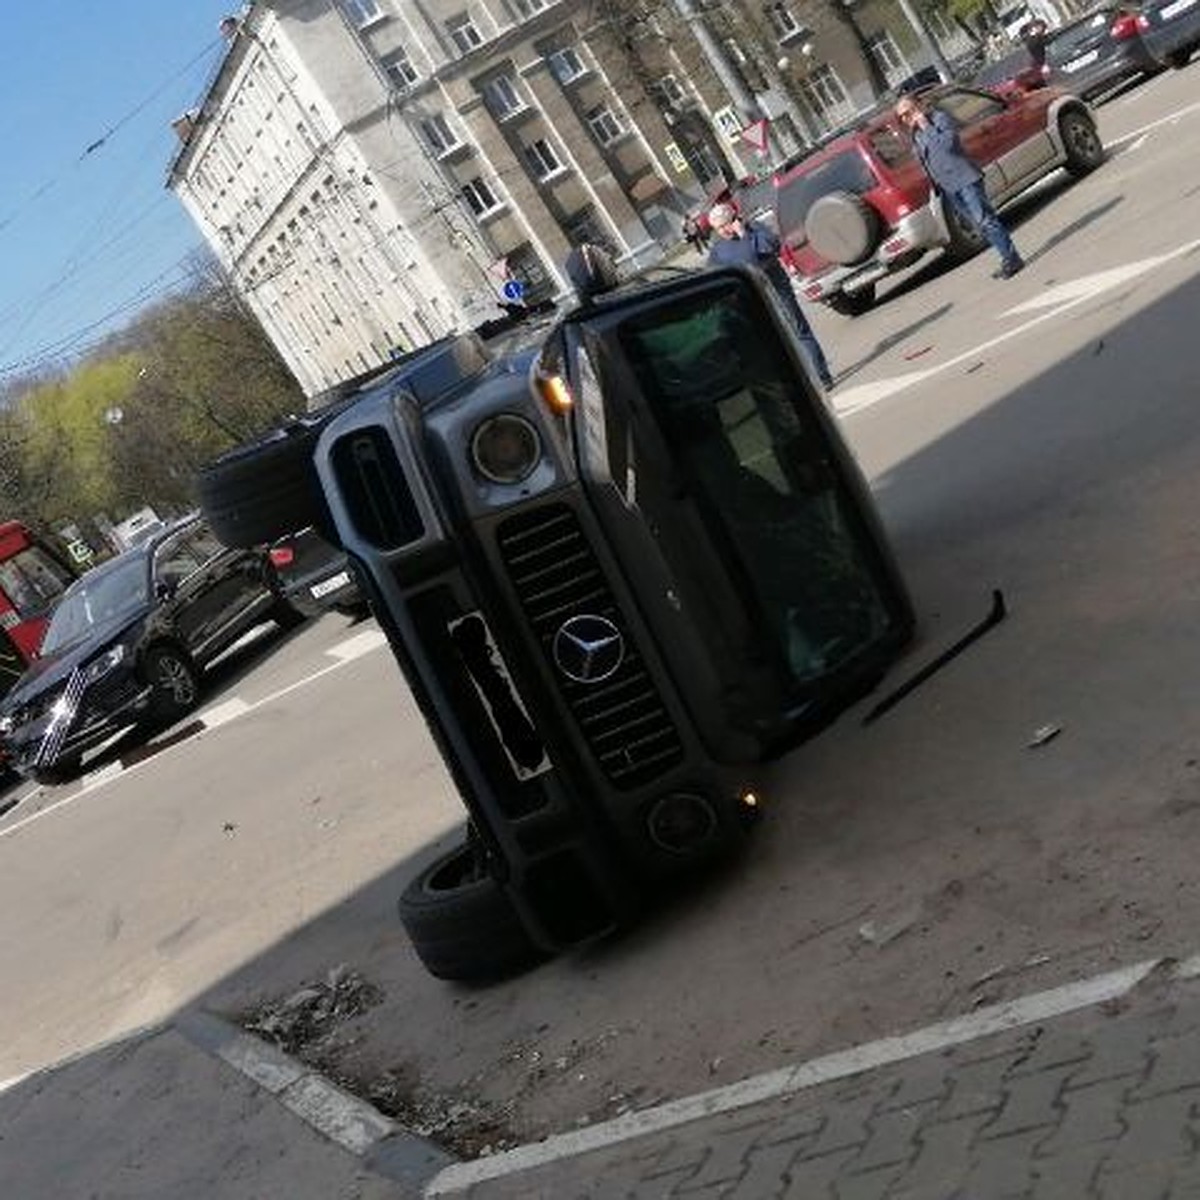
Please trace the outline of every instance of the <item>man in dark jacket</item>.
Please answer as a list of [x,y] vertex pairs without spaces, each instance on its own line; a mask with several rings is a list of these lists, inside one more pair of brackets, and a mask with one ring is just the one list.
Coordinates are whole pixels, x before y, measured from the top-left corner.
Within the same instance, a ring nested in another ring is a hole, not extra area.
[[943,199],[983,233],[1001,258],[1001,264],[994,277],[1009,278],[1021,270],[1025,265],[1006,228],[996,213],[987,195],[981,170],[967,155],[961,144],[956,124],[949,115],[936,107],[928,108],[915,96],[904,96],[896,106],[896,118],[909,132],[918,158],[935,187],[942,193]]
[[808,356],[823,386],[827,389],[834,387],[834,380],[822,349],[800,307],[787,272],[779,260],[780,241],[768,228],[752,221],[742,221],[733,205],[719,202],[709,212],[709,223],[716,240],[709,251],[708,260],[710,265],[750,264],[761,269],[770,281],[796,329],[800,343]]

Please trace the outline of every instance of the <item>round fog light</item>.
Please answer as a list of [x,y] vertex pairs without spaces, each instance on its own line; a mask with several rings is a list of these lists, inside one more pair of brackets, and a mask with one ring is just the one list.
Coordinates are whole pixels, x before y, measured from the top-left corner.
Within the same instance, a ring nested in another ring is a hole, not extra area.
[[510,413],[503,413],[483,421],[477,428],[471,438],[471,457],[478,472],[492,482],[503,484],[519,483],[530,475],[542,457],[541,439],[535,426],[526,418]]
[[718,824],[716,814],[711,803],[703,797],[688,793],[675,793],[660,798],[654,802],[647,817],[647,831],[655,845],[673,854],[685,854],[707,843],[715,834]]

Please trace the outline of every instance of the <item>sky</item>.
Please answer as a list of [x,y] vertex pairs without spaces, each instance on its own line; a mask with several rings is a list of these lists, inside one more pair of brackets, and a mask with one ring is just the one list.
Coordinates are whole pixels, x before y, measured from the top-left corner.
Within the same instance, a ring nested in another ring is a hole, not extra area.
[[187,256],[204,243],[199,231],[164,181],[178,142],[170,122],[198,102],[222,55],[219,20],[240,10],[239,0],[59,0],[53,5],[3,0],[5,21],[0,76],[0,385],[43,367],[62,365],[132,319],[139,308],[187,282]]

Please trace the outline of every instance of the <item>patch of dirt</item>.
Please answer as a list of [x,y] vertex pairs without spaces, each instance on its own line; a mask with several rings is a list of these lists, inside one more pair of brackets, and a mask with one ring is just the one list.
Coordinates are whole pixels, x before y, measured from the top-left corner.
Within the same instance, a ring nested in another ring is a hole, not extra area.
[[384,1001],[383,989],[343,963],[331,969],[323,979],[303,982],[299,988],[283,996],[263,1001],[230,1017],[242,1029],[272,1044],[371,1105],[409,1131],[429,1139],[465,1160],[516,1146],[521,1140],[511,1128],[511,1105],[498,1105],[472,1097],[469,1088],[454,1092],[440,1091],[423,1085],[417,1072],[405,1064],[394,1064],[384,1069],[365,1067],[355,1049],[363,1040],[355,1022]]

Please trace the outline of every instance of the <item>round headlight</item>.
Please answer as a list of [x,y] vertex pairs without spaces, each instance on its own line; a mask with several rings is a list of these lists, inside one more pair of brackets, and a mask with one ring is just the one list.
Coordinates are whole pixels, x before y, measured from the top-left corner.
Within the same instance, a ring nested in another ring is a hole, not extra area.
[[502,484],[515,484],[528,477],[540,461],[542,454],[541,439],[535,426],[526,418],[510,413],[503,413],[485,420],[478,426],[471,438],[471,455],[476,468],[487,480]]

